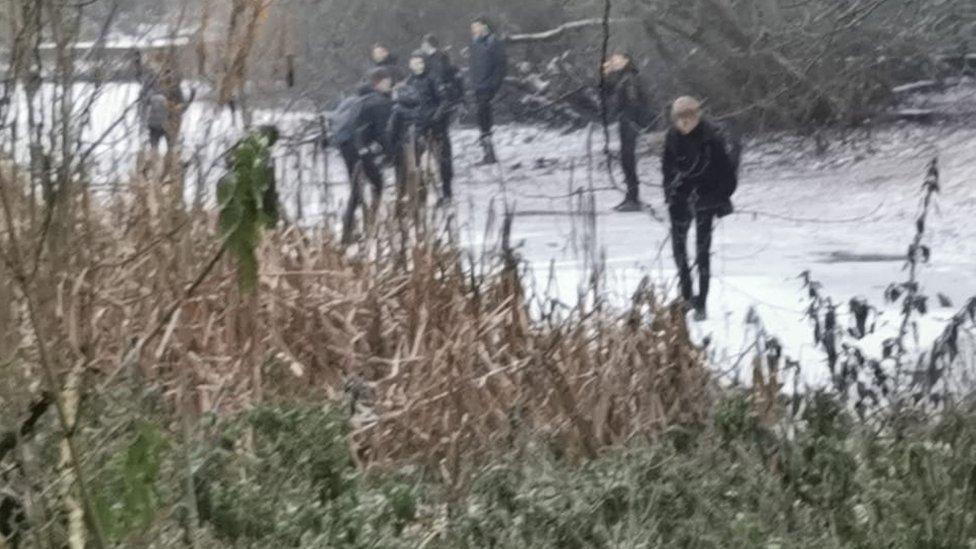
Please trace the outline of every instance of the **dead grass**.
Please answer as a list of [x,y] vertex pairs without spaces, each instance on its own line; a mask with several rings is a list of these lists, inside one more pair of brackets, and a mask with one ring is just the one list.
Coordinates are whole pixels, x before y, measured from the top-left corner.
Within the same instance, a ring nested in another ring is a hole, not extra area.
[[[438,223],[406,226],[383,217],[359,251],[344,251],[332,231],[283,228],[266,236],[261,252],[260,289],[252,296],[239,294],[231,262],[223,259],[185,301],[184,292],[216,254],[219,244],[211,215],[183,211],[168,186],[136,180],[130,197],[80,217],[59,245],[71,257],[43,254],[38,272],[56,282],[45,307],[62,376],[81,360],[87,371],[82,391],[98,391],[125,380],[143,384],[179,410],[189,400],[199,412],[229,413],[268,399],[295,398],[341,401],[355,412],[351,442],[360,465],[366,468],[409,462],[424,464],[453,483],[465,477],[473,465],[528,433],[545,437],[571,456],[588,457],[638,437],[652,437],[669,425],[703,419],[710,407],[710,380],[699,353],[689,342],[682,312],[662,305],[647,284],[637,292],[629,311],[583,306],[566,313],[560,321],[533,322],[515,256],[503,247],[476,263],[460,252],[449,231],[426,230]],[[15,346],[29,366],[32,342],[21,338]],[[0,341],[23,332],[14,322]],[[163,323],[165,311],[181,301],[170,321]]]

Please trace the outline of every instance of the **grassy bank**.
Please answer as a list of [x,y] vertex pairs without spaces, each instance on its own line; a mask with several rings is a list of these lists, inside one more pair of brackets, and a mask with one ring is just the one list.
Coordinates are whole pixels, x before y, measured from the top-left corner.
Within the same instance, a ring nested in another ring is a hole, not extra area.
[[[418,469],[406,467],[367,476],[354,466],[348,447],[348,423],[341,414],[316,407],[263,407],[221,424],[217,443],[198,447],[197,492],[205,547],[441,547],[445,548],[742,547],[971,547],[976,541],[976,412],[963,408],[930,419],[909,415],[887,418],[884,425],[864,425],[845,412],[828,396],[811,397],[800,414],[766,428],[748,396],[729,396],[718,403],[708,421],[672,427],[653,441],[634,442],[585,461],[570,460],[550,441],[529,436],[516,441],[508,451],[478,468],[466,486],[449,486]],[[160,478],[158,494],[180,492]],[[164,462],[174,455],[170,450],[160,453]]]

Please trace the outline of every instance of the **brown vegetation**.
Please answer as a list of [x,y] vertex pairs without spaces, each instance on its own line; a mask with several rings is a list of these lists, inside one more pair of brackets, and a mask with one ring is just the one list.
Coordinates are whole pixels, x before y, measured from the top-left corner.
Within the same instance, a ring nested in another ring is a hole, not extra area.
[[[369,245],[352,254],[341,248],[330,230],[282,228],[267,236],[260,252],[262,280],[255,295],[239,293],[231,262],[221,259],[212,273],[187,292],[220,251],[215,224],[208,214],[184,212],[169,195],[169,186],[137,180],[132,197],[78,217],[57,248],[82,252],[59,256],[42,253],[37,270],[54,283],[43,299],[45,333],[62,374],[81,361],[86,374],[80,393],[103,389],[122,380],[132,380],[144,395],[162,395],[161,402],[178,409],[192,405],[197,412],[225,413],[279,397],[345,400],[357,412],[353,441],[363,466],[415,460],[438,468],[451,481],[459,478],[477,461],[460,458],[493,453],[524,433],[544,433],[571,455],[593,456],[602,448],[660,432],[667,424],[700,420],[709,406],[709,378],[696,349],[689,343],[681,311],[662,306],[648,286],[636,292],[631,310],[621,315],[599,306],[581,307],[545,324],[532,322],[513,251],[467,261],[447,229],[436,234],[381,221]],[[28,338],[17,343],[26,368],[31,368],[34,343]],[[24,327],[14,322],[2,336],[23,333]]]

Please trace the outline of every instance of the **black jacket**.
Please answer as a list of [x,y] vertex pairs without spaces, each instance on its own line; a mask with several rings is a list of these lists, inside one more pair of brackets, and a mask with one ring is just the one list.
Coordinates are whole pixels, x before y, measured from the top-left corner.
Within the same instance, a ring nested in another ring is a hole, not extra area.
[[473,40],[470,47],[470,78],[472,87],[476,93],[486,94],[493,96],[499,91],[503,83],[507,70],[507,59],[504,43],[492,33],[485,37]]
[[428,71],[420,75],[412,74],[401,87],[397,95],[397,108],[401,110],[408,120],[417,124],[419,130],[423,130],[431,126],[436,120],[442,102],[440,97],[438,84]]
[[731,197],[737,187],[738,182],[735,168],[729,156],[725,139],[718,128],[703,119],[698,127],[686,136],[672,128],[667,132],[662,164],[665,195],[669,205],[676,207],[690,204],[697,212],[714,211],[721,215],[732,212]]
[[438,86],[438,92],[442,102],[453,103],[457,102],[463,99],[464,87],[459,75],[459,69],[452,63],[449,55],[442,51],[438,50],[426,56],[425,60],[427,65],[428,72]]
[[452,77],[456,74],[456,69],[451,62],[450,58],[447,53],[437,50],[425,56],[425,60],[428,73],[439,83],[444,81]]
[[637,129],[647,128],[653,122],[646,92],[637,69],[632,68],[612,73],[607,76],[606,84],[608,96],[608,101],[611,111],[618,122],[630,124]]
[[357,148],[362,149],[377,144],[389,153],[391,147],[389,137],[386,132],[388,123],[393,109],[393,101],[389,96],[378,92],[368,85],[364,85],[358,89],[358,95],[365,98],[358,119],[358,130],[354,142]]

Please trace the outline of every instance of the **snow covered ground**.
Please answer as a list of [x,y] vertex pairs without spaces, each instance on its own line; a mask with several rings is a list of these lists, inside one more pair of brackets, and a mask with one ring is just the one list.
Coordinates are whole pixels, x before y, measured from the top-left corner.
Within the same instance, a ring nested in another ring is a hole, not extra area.
[[[933,126],[895,125],[828,139],[830,146],[823,156],[814,153],[812,140],[787,135],[771,136],[747,149],[736,205],[737,213],[719,222],[715,233],[710,320],[692,326],[695,337],[708,342],[718,370],[734,365],[756,335],[744,321],[750,308],[758,314],[766,330],[782,342],[786,354],[804,362],[803,382],[820,385],[829,379],[821,354],[814,346],[799,275],[807,270],[841,306],[858,295],[880,308],[879,331],[864,343],[874,355],[882,340],[897,331],[898,312],[883,303],[883,291],[890,283],[907,279],[902,260],[912,238],[927,164],[937,156],[942,170],[942,190],[928,228],[927,245],[933,249],[932,262],[921,269],[923,292],[948,296],[957,307],[976,293],[976,124],[955,123]],[[496,132],[501,166],[474,167],[480,154],[473,129],[455,130],[457,216],[468,245],[479,247],[493,202],[496,211],[507,205],[515,210],[514,237],[534,271],[538,288],[547,288],[551,271],[555,276],[550,294],[572,303],[591,272],[593,255],[586,245],[592,242],[605,263],[608,298],[623,303],[645,275],[673,295],[675,278],[666,222],[647,213],[616,214],[611,208],[623,197],[610,182],[602,156],[603,136],[600,128],[567,134],[527,127],[504,127]],[[278,149],[283,201],[291,214],[306,222],[334,222],[345,198],[347,185],[343,167],[333,153],[326,158],[314,152],[314,146],[286,138]],[[95,99],[96,115],[89,123],[87,140],[106,139],[96,147],[94,177],[105,182],[131,172],[140,141],[132,137],[139,125],[132,107],[138,89],[123,85],[106,89]],[[216,159],[240,133],[238,122],[202,101],[192,105],[185,124],[184,154],[191,183],[211,187],[220,170]],[[912,107],[955,109],[976,97],[976,84],[964,83],[939,94],[910,98]],[[648,143],[640,163],[644,199],[663,217],[658,158]],[[930,314],[920,322],[919,341],[929,344],[956,309],[942,307],[932,298]],[[257,112],[255,122],[277,122],[288,134],[315,115]],[[591,226],[576,204],[580,196],[595,199],[595,238],[587,240]]]
[[[914,222],[920,207],[921,188],[928,162],[938,155],[943,177],[937,212],[930,218],[928,244],[934,251],[932,262],[922,269],[920,280],[935,309],[920,324],[920,342],[932,342],[955,309],[938,307],[935,292],[942,292],[959,306],[976,292],[976,128],[923,128],[904,126],[874,132],[869,150],[839,145],[820,160],[782,139],[755,147],[747,156],[736,201],[738,213],[719,222],[715,236],[710,320],[693,326],[697,339],[709,338],[716,363],[720,368],[734,364],[756,335],[744,322],[749,309],[755,309],[768,333],[780,339],[787,354],[804,362],[804,382],[820,384],[828,380],[826,367],[819,368],[823,354],[814,347],[811,326],[804,318],[807,300],[801,289],[800,273],[808,269],[846,314],[846,302],[860,295],[881,309],[878,333],[864,342],[866,348],[880,349],[880,342],[897,331],[898,311],[884,306],[883,291],[891,283],[906,280],[903,258],[914,234]],[[570,214],[569,189],[590,187],[586,138],[521,129],[505,131],[501,139],[504,184],[495,170],[469,167],[470,154],[462,155],[460,188],[462,208],[473,229],[480,227],[488,201],[503,197],[519,211],[513,230],[544,286],[552,263],[563,301],[571,301],[588,274],[585,255],[573,250],[573,235],[584,231],[585,219]],[[596,240],[606,262],[609,292],[621,302],[627,298],[645,275],[674,293],[675,275],[668,237],[668,225],[648,214],[619,214],[610,209],[621,197],[620,191],[596,190]],[[645,200],[663,214],[658,157],[646,154],[641,163]],[[599,190],[610,186],[605,169],[594,165],[591,185]],[[474,147],[473,136],[461,134],[462,150]],[[601,137],[597,131],[593,155],[600,159]]]

